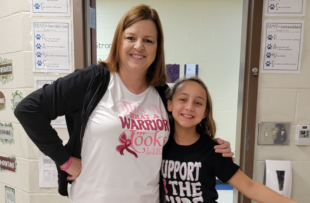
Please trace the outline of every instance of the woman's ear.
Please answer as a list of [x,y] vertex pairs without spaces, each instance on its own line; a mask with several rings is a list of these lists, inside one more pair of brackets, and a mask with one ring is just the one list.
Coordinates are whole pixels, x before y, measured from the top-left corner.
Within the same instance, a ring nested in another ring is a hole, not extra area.
[[172,112],[172,104],[171,100],[167,100],[167,108],[169,112]]

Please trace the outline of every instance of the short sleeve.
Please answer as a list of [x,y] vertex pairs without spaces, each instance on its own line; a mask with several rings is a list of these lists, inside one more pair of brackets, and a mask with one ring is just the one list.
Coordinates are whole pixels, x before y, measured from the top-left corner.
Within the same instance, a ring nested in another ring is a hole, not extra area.
[[218,153],[215,153],[215,159],[214,163],[213,172],[223,183],[227,182],[238,170],[240,167],[233,162],[232,159],[232,158],[223,157],[222,154]]

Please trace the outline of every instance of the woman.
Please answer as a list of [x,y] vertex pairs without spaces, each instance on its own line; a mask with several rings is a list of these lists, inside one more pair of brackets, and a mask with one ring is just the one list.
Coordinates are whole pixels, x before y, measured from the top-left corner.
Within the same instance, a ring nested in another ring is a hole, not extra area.
[[[167,90],[165,69],[163,35],[161,24],[157,12],[145,5],[139,5],[129,10],[121,19],[116,29],[110,54],[105,62],[100,62],[100,66],[94,65],[85,69],[76,71],[63,78],[59,78],[53,85],[47,85],[26,97],[15,110],[15,114],[29,136],[42,152],[51,157],[58,164],[59,190],[60,195],[67,195],[67,180],[72,181],[70,200],[75,203],[110,202],[154,203],[159,201],[159,172],[162,158],[161,151],[164,144],[167,140],[170,130],[166,108],[167,102],[164,95]],[[66,115],[67,126],[70,138],[65,147],[62,146],[62,141],[51,126],[50,121],[61,115]],[[226,152],[226,156],[232,156],[229,146],[229,142],[218,146]]]

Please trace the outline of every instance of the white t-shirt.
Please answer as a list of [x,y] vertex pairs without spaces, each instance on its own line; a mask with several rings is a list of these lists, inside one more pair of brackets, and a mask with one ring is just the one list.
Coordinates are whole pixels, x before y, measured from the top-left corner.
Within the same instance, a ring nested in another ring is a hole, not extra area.
[[170,128],[168,120],[168,116],[163,103],[157,91],[154,87],[150,87],[140,94],[136,95],[130,92],[123,83],[117,73],[111,73],[111,76],[107,91],[89,118],[84,135],[81,155],[82,157],[82,171],[78,178],[72,183],[70,199],[72,203],[159,203],[159,175],[162,157],[162,150],[163,146],[168,139]]

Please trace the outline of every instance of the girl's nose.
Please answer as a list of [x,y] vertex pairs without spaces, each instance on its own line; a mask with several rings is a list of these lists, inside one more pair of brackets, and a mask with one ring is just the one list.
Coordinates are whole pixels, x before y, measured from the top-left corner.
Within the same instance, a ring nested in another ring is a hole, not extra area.
[[144,45],[142,40],[137,40],[134,47],[136,50],[140,51],[144,49]]
[[186,110],[193,111],[194,110],[194,106],[190,101],[186,106]]

